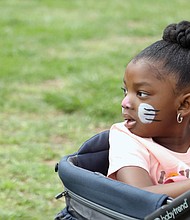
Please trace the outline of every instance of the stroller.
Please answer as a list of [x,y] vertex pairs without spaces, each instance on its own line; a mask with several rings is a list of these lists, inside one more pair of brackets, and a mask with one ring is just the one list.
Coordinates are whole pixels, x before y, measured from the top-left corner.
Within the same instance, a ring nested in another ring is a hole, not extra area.
[[66,207],[61,212],[57,214],[54,220],[134,220],[138,219],[153,220],[171,220],[175,219],[186,220],[190,219],[190,191],[187,192],[175,199],[173,199],[164,194],[157,194],[145,191],[137,188],[106,177],[109,164],[108,158],[109,148],[109,130],[106,130],[92,137],[83,144],[76,153],[63,157],[55,167],[55,171],[58,172],[60,178],[64,186],[64,191],[58,194],[55,199],[58,199],[65,195]]

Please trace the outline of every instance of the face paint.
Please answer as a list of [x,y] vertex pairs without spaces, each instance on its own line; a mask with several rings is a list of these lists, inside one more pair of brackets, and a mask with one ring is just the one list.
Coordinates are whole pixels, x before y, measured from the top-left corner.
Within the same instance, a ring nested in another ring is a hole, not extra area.
[[161,110],[155,110],[154,107],[146,103],[141,103],[138,108],[138,116],[142,123],[146,124],[151,123],[154,121],[161,121],[154,118],[158,115],[156,114]]

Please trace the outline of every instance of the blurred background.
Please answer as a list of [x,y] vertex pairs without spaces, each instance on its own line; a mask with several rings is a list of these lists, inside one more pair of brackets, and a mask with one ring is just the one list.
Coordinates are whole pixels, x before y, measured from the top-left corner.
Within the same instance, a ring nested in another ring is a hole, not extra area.
[[150,44],[161,38],[163,29],[169,24],[189,19],[189,0],[158,1],[144,0],[96,0],[0,0],[0,6],[0,143],[0,219],[18,220],[25,219],[29,220],[52,219],[64,206],[64,199],[56,201],[53,197],[64,189],[62,184],[54,170],[54,165],[65,155],[76,151],[83,142],[94,134],[107,129],[114,123],[122,120],[120,103],[123,97],[121,89],[125,67],[133,56]]

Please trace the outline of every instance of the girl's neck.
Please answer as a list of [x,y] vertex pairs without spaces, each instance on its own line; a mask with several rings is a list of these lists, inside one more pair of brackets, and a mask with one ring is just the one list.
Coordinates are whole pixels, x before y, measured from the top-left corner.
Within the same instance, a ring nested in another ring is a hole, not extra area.
[[180,153],[186,153],[190,147],[190,123],[188,120],[186,124],[186,125],[177,126],[179,127],[175,130],[177,132],[173,133],[170,137],[156,137],[152,139],[155,141],[155,142],[172,151]]
[[190,146],[190,134],[187,138],[187,136],[182,138],[183,137],[177,138],[153,138],[153,139],[155,142],[172,151],[180,153],[186,153],[188,150]]

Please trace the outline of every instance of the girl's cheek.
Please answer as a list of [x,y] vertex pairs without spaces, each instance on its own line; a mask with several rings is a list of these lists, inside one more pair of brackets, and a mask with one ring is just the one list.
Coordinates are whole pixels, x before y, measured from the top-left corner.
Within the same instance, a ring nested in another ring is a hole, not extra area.
[[138,116],[141,122],[145,124],[151,123],[153,122],[156,115],[157,110],[154,109],[154,107],[146,103],[141,103],[138,108]]

